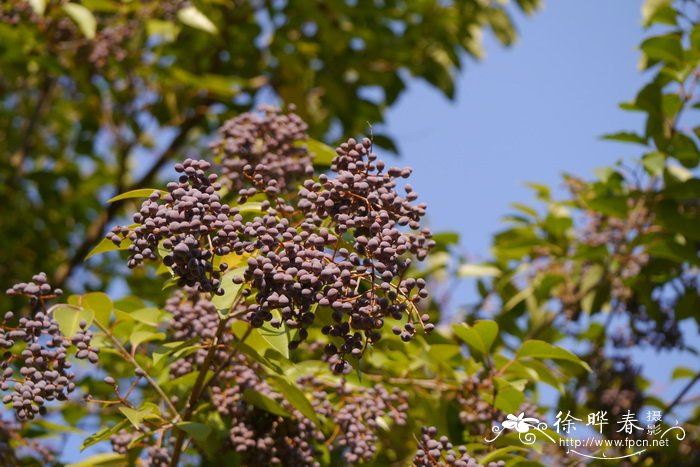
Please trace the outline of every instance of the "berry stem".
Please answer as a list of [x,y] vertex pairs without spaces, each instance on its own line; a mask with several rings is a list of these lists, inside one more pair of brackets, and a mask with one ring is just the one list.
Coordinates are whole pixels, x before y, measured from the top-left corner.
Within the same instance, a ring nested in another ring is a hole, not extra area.
[[[210,348],[209,348],[199,372],[198,376],[186,405],[184,413],[181,418],[184,421],[188,421],[192,415],[197,401],[203,392],[206,376],[209,368],[213,362],[217,347],[216,345],[221,338],[229,318],[220,319],[214,339]],[[177,434],[170,465],[174,467],[178,465],[179,459],[182,449],[185,433],[180,429]],[[242,295],[239,295],[231,306],[230,310],[234,310],[240,301]]]
[[135,359],[123,346],[110,331],[97,320],[92,321],[112,342],[123,357],[137,369],[141,371],[144,377],[153,388],[158,393],[175,417],[174,423],[178,420],[179,414],[177,410],[170,400],[170,399],[160,387],[156,381],[151,378],[148,374],[138,363]]

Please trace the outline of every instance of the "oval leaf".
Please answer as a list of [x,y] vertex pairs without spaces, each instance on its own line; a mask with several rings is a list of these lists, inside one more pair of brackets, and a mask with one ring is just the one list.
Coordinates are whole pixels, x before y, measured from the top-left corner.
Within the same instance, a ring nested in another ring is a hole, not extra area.
[[85,320],[88,326],[91,324],[94,316],[94,311],[90,309],[76,307],[68,305],[60,305],[53,309],[53,317],[57,322],[62,333],[69,338],[75,335],[80,327],[79,325],[81,320]]
[[97,22],[92,12],[82,5],[74,3],[67,3],[62,7],[66,14],[70,16],[73,21],[77,24],[83,35],[89,39],[95,38]]
[[161,194],[165,194],[168,193],[162,190],[148,188],[138,189],[129,191],[118,195],[112,198],[107,201],[109,203],[115,202],[120,200],[136,198],[148,198],[153,192],[157,192]]
[[189,6],[178,11],[177,15],[179,20],[186,25],[212,34],[216,34],[219,32],[213,22],[194,6]]

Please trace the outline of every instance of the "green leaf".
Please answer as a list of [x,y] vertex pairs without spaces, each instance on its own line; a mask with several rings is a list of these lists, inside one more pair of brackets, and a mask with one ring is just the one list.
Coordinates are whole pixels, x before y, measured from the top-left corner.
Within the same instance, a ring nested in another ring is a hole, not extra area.
[[434,362],[439,364],[444,363],[456,356],[461,354],[461,350],[460,346],[452,344],[434,344],[429,347],[427,354],[430,362]]
[[330,167],[333,160],[337,155],[334,149],[327,145],[315,139],[308,139],[308,140],[300,143],[306,145],[309,151],[313,156],[313,164],[317,167]]
[[94,455],[80,462],[67,465],[66,467],[96,467],[100,466],[107,467],[123,467],[129,464],[126,455],[111,453],[103,453]]
[[648,27],[654,23],[658,23],[672,25],[676,25],[676,13],[672,6],[672,0],[645,0],[642,7],[642,24],[646,27]]
[[483,356],[487,355],[498,334],[498,324],[494,321],[486,320],[476,321],[472,327],[465,323],[453,325],[452,329],[457,336],[468,345],[471,349],[476,351]]
[[517,413],[517,412],[525,398],[522,387],[515,387],[514,383],[507,381],[501,378],[494,378],[497,388],[496,397],[493,403],[494,407],[507,413]]
[[71,18],[78,26],[81,31],[86,38],[91,39],[95,38],[97,24],[96,20],[92,12],[82,5],[74,3],[66,3],[62,7],[66,14],[68,14]]
[[168,193],[165,191],[156,189],[148,188],[143,188],[129,191],[118,195],[108,200],[107,202],[110,203],[126,199],[139,198],[147,198],[156,191],[162,195]]
[[164,340],[167,336],[163,333],[159,333],[151,331],[147,331],[139,330],[132,333],[129,339],[134,349],[142,343],[150,341],[159,340]]
[[177,428],[189,434],[192,438],[198,441],[204,441],[208,438],[212,431],[211,427],[205,424],[193,422],[180,422],[176,424]]
[[607,140],[622,142],[637,143],[637,144],[646,145],[648,140],[642,136],[632,132],[616,132],[618,133],[607,134],[602,136],[602,139]]
[[501,270],[495,266],[484,264],[463,264],[458,267],[457,273],[457,277],[496,277],[501,275]]
[[90,436],[85,439],[81,445],[81,452],[85,449],[93,445],[106,440],[123,428],[128,424],[128,420],[121,420],[120,422],[111,427],[106,427],[102,429]]
[[114,308],[113,302],[107,294],[100,292],[91,292],[82,296],[81,301],[83,307],[92,310],[94,313],[94,319],[104,326],[109,325],[111,314]]
[[642,161],[643,165],[649,174],[653,176],[659,176],[663,174],[663,170],[666,165],[666,157],[663,153],[656,151],[646,154],[642,157]]
[[172,42],[176,40],[181,28],[176,24],[170,21],[166,21],[155,19],[149,19],[146,23],[146,29],[149,36],[159,36],[164,42]]
[[28,0],[28,2],[32,8],[38,15],[43,16],[46,8],[46,0]]
[[127,250],[132,243],[132,241],[127,238],[123,239],[119,246],[115,245],[112,241],[104,237],[87,255],[84,260],[87,260],[93,256],[103,253],[113,251]]
[[214,295],[211,300],[222,319],[226,317],[231,312],[231,308],[240,296],[240,295],[243,290],[243,283],[239,284],[235,284],[232,279],[235,277],[242,277],[246,269],[245,265],[228,271],[221,277],[221,286],[224,290],[224,295]]
[[318,427],[322,426],[321,425],[313,407],[302,391],[296,386],[291,383],[283,376],[272,374],[269,377],[276,385],[279,390],[289,403]]
[[157,326],[160,321],[160,317],[162,313],[160,309],[151,307],[147,307],[128,313],[123,314],[127,316],[132,319],[151,326]]
[[61,331],[65,336],[70,338],[75,335],[80,328],[79,324],[81,320],[86,320],[88,328],[92,322],[94,315],[94,311],[90,309],[71,306],[69,305],[59,305],[55,308],[53,308],[53,315],[58,324]]
[[672,374],[672,378],[673,380],[680,379],[692,378],[696,376],[696,371],[686,367],[679,367],[675,368]]
[[243,397],[244,400],[261,409],[271,413],[285,417],[289,417],[290,416],[289,412],[282,407],[279,403],[268,396],[251,388],[245,390]]
[[59,433],[70,433],[79,434],[83,436],[87,433],[85,431],[66,424],[60,424],[51,422],[45,419],[37,419],[32,422],[32,426],[33,425],[40,427],[44,429],[48,432]]
[[[520,446],[514,445],[509,445],[489,452],[487,455],[479,459],[480,465],[487,465],[491,462],[495,462],[502,459],[507,459],[515,451],[526,453],[530,453],[529,449]],[[526,459],[521,459],[523,460],[522,464],[520,461],[517,465],[523,465]],[[542,464],[540,464],[533,464],[538,466]]]
[[520,359],[527,358],[562,360],[569,361],[577,364],[590,371],[592,371],[586,362],[583,362],[578,356],[567,350],[540,340],[528,340],[523,343],[516,353],[516,358]]
[[183,24],[209,33],[214,35],[218,33],[218,29],[210,19],[194,6],[191,6],[180,9],[177,13],[177,17]]
[[196,351],[198,347],[194,345],[196,339],[192,339],[185,342],[186,341],[167,342],[157,346],[153,351],[152,355],[154,366],[157,366],[162,360],[171,355],[175,358],[180,358],[190,354]]
[[649,59],[656,60],[660,60],[668,62],[683,62],[683,51],[679,34],[667,34],[667,35],[652,37],[644,41],[640,47],[641,49]]
[[128,407],[119,407],[119,411],[124,414],[124,415],[138,431],[141,429],[141,423],[146,416],[151,415],[140,410],[132,409]]

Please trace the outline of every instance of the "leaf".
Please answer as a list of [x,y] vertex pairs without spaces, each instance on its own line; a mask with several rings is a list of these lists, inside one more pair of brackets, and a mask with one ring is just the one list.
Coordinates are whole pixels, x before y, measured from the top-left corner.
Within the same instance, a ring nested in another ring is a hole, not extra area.
[[124,415],[138,431],[141,429],[140,425],[143,420],[148,414],[140,410],[132,409],[128,407],[119,407],[119,411],[124,414]]
[[38,426],[46,430],[50,433],[59,433],[57,432],[79,434],[83,436],[87,433],[85,431],[66,424],[53,423],[45,419],[40,419],[33,421],[32,425]]
[[43,16],[46,8],[46,0],[28,0],[28,2],[32,8],[38,15]]
[[333,160],[337,155],[334,149],[324,143],[314,139],[309,139],[306,141],[300,143],[306,145],[309,151],[313,156],[313,165],[317,167],[330,167]]
[[196,339],[192,339],[187,341],[166,342],[156,347],[153,351],[153,365],[157,366],[162,360],[171,355],[175,358],[180,358],[196,351],[199,347],[192,345]]
[[373,146],[378,146],[390,152],[399,155],[399,150],[395,143],[393,139],[385,135],[379,134],[372,134],[372,142]]
[[675,368],[672,374],[672,379],[674,380],[679,379],[692,378],[696,376],[696,371],[690,369],[686,367],[678,367],[676,368]]
[[513,383],[507,381],[501,378],[494,378],[497,388],[497,392],[496,397],[493,403],[494,407],[508,413],[516,413],[520,407],[525,398],[523,391],[520,387],[516,387]]
[[157,36],[166,42],[172,42],[176,40],[181,28],[176,24],[170,21],[166,21],[155,19],[149,19],[146,23],[146,29],[149,36]]
[[285,417],[290,417],[289,412],[284,409],[279,403],[268,396],[251,388],[244,390],[243,399],[248,402],[261,409],[271,413]]
[[150,341],[159,340],[164,340],[167,336],[163,333],[158,333],[151,331],[141,331],[134,331],[130,336],[129,340],[134,348],[138,347],[142,343]]
[[672,6],[672,0],[645,0],[642,7],[642,24],[646,27],[648,27],[654,23],[659,23],[672,25],[676,25],[676,13]]
[[494,321],[486,320],[476,321],[472,327],[465,323],[453,325],[452,329],[456,335],[472,349],[484,356],[487,355],[498,334],[498,324]]
[[109,467],[107,466],[122,467],[128,465],[128,461],[125,455],[114,453],[103,453],[94,455],[80,462],[67,465],[66,467],[95,467],[100,466]]
[[85,449],[93,445],[106,440],[123,428],[128,424],[128,420],[121,420],[120,422],[111,427],[106,427],[90,436],[85,439],[81,445],[80,451],[82,452]]
[[123,239],[119,246],[115,245],[112,241],[104,237],[88,254],[85,258],[85,261],[94,256],[103,253],[113,251],[127,250],[132,243],[128,238]]
[[452,358],[460,354],[461,350],[460,346],[452,344],[432,344],[428,350],[428,356],[430,361],[440,364],[441,363],[445,363]]
[[501,270],[497,267],[485,264],[463,264],[458,267],[457,273],[457,277],[496,277],[501,275]]
[[535,358],[542,359],[563,360],[572,362],[581,366],[589,371],[592,371],[586,362],[583,362],[578,356],[567,350],[540,340],[528,340],[523,343],[516,353],[516,358],[520,359],[525,358]]
[[297,387],[291,383],[283,376],[273,374],[268,377],[275,382],[279,390],[290,404],[316,425],[316,427],[320,427],[321,425],[313,407],[302,391]]
[[[510,445],[489,452],[487,455],[479,459],[479,462],[483,465],[488,465],[489,463],[498,461],[500,459],[504,459],[509,457],[515,451],[519,451],[525,453],[529,453],[528,449],[520,446],[514,445]],[[520,462],[518,465],[522,465]],[[540,463],[535,465],[541,465]]]
[[118,195],[108,200],[107,202],[110,203],[126,199],[139,198],[147,198],[156,191],[162,195],[168,193],[164,191],[156,189],[148,188],[143,188],[129,191]]
[[198,441],[204,441],[208,438],[212,431],[211,427],[205,424],[194,422],[181,422],[176,424],[177,428],[187,433],[194,439]]
[[243,289],[243,283],[237,284],[233,282],[233,277],[242,277],[246,269],[245,265],[228,271],[221,277],[221,286],[224,290],[224,295],[214,295],[211,300],[212,303],[216,308],[221,318],[225,318],[231,312],[231,308],[240,296]]
[[618,133],[607,134],[602,136],[602,139],[607,140],[622,142],[637,143],[637,144],[646,145],[648,140],[642,136],[632,132],[616,132]]
[[147,307],[125,314],[130,318],[139,322],[153,326],[157,326],[160,322],[161,310],[157,308]]
[[82,296],[81,301],[83,307],[92,310],[94,313],[94,319],[98,321],[102,325],[106,326],[109,324],[112,311],[114,308],[113,302],[107,294],[100,292],[91,292]]
[[262,212],[261,207],[262,203],[260,202],[248,202],[244,204],[237,206],[237,208],[240,212],[241,213],[257,213]]
[[86,38],[91,39],[95,38],[97,24],[96,20],[92,12],[82,5],[74,3],[66,3],[62,7],[66,14],[68,14],[71,18],[78,26],[81,31]]
[[667,35],[652,37],[644,41],[640,47],[641,49],[647,57],[653,60],[660,60],[668,62],[679,62],[683,61],[683,51],[679,34],[667,34]]
[[93,309],[81,308],[68,305],[59,305],[53,309],[53,317],[57,322],[62,333],[69,338],[75,335],[80,328],[79,324],[83,320],[87,321],[87,326],[91,325],[94,315]]
[[180,9],[177,13],[178,19],[184,24],[193,28],[199,29],[214,35],[218,34],[218,29],[210,19],[194,6],[190,6]]
[[646,154],[642,158],[642,163],[645,168],[649,174],[654,176],[658,176],[662,175],[664,167],[666,166],[666,157],[663,153],[656,151]]

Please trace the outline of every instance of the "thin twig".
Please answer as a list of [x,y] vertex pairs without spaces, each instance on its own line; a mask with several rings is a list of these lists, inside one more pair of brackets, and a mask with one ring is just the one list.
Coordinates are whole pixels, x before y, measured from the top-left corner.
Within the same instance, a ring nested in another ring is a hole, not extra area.
[[155,380],[152,379],[148,374],[138,363],[135,359],[124,347],[109,330],[98,321],[94,320],[93,322],[112,342],[121,355],[137,369],[160,396],[173,414],[176,420],[179,418],[179,413],[169,398]]
[[666,408],[663,413],[662,419],[669,413],[681,402],[683,398],[692,388],[700,379],[700,372],[698,372],[686,385]]
[[[106,226],[117,214],[121,203],[111,203],[106,210],[87,227],[87,232],[83,240],[75,250],[72,255],[57,271],[53,283],[60,287],[64,284],[76,268],[85,258],[95,243],[104,235]],[[184,120],[179,127],[178,133],[152,166],[141,178],[130,185],[123,191],[129,191],[147,187],[165,164],[180,148],[185,142],[190,131],[205,119],[203,110]]]

